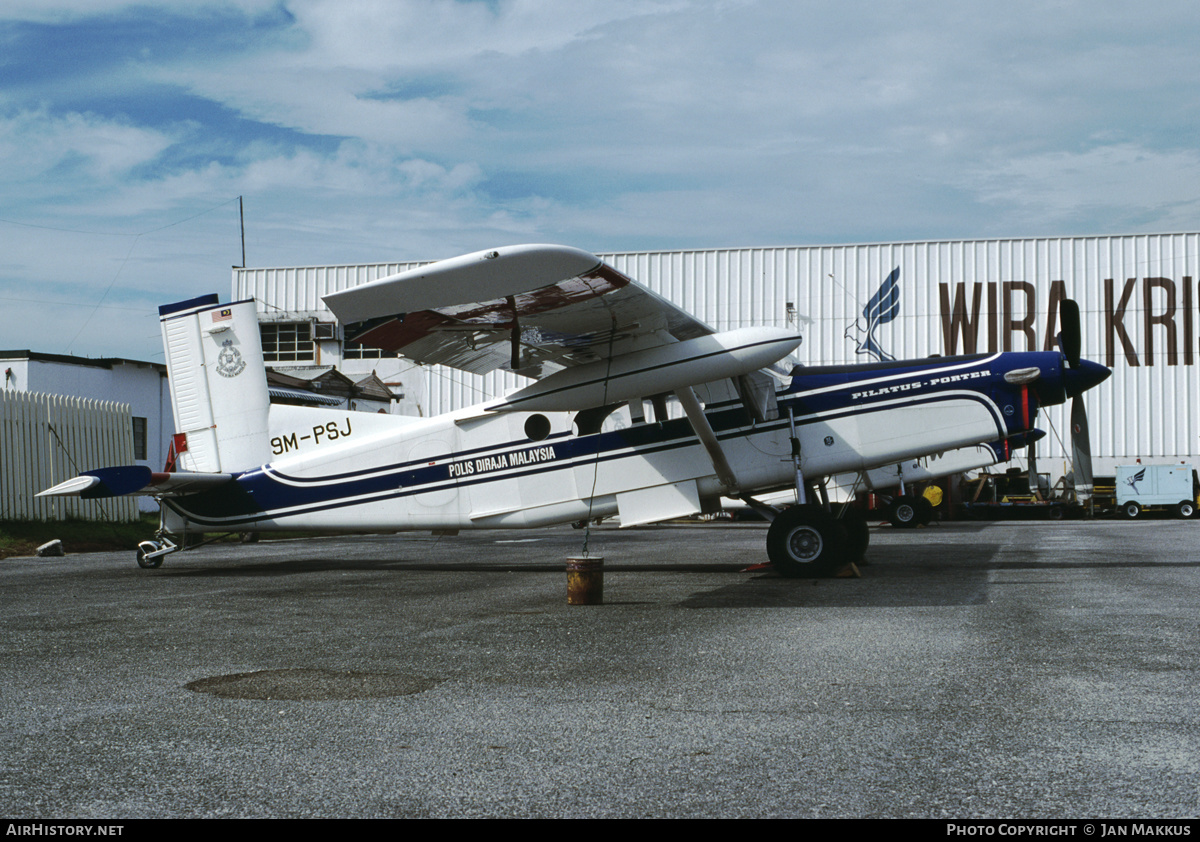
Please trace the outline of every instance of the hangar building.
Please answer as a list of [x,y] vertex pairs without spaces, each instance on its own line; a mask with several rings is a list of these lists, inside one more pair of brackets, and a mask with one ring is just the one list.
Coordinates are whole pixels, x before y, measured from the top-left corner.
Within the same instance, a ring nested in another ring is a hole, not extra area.
[[[833,364],[1008,350],[1041,350],[1054,347],[1059,302],[1067,297],[1079,301],[1083,323],[1083,356],[1113,367],[1114,376],[1086,395],[1096,473],[1113,474],[1118,463],[1200,463],[1200,287],[1200,232],[1114,236],[938,241],[599,254],[606,262],[687,310],[719,331],[755,324],[795,327],[805,335],[797,356],[804,365]],[[322,295],[422,265],[423,261],[338,266],[233,269],[233,299],[256,299],[269,365],[286,372],[288,368],[336,367],[354,381],[373,374],[401,397],[392,411],[429,416],[497,396],[523,380],[503,371],[480,376],[438,367],[424,367],[343,341],[341,328],[321,300]],[[1043,411],[1037,424],[1049,434],[1039,445],[1039,470],[1059,477],[1068,469],[1070,404]],[[869,300],[893,274],[899,293],[899,310],[890,321],[872,323],[865,314]]]

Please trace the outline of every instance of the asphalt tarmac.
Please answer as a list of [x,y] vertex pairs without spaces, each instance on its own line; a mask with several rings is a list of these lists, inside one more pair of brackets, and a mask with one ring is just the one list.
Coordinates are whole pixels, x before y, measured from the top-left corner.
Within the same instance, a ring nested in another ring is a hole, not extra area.
[[17,818],[256,817],[644,817],[1189,818],[1200,814],[1200,522],[955,523],[909,531],[875,528],[862,578],[788,580],[744,567],[763,560],[764,526],[715,524],[590,532],[590,550],[606,557],[604,605],[568,606],[564,558],[580,553],[584,533],[569,528],[434,536],[415,534],[214,545],[170,556],[160,570],[139,570],[131,552],[0,561],[0,815]]

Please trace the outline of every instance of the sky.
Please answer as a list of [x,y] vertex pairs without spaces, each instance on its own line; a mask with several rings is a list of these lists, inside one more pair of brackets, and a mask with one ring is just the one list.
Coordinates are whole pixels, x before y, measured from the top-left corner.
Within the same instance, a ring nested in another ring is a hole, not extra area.
[[230,296],[230,267],[243,264],[238,197],[244,206],[246,265],[262,267],[435,259],[523,241],[563,243],[593,252],[1183,231],[1200,228],[1200,6],[1175,0],[1058,2],[683,0],[4,0],[0,16],[0,348],[163,361],[156,306],[210,292]]

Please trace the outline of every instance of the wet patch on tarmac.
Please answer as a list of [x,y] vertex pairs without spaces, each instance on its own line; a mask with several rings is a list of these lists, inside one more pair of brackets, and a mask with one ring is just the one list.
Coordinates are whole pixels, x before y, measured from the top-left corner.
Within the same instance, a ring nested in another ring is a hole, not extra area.
[[185,684],[186,689],[227,698],[258,700],[275,700],[316,701],[374,699],[416,694],[437,686],[441,680],[404,674],[363,672],[297,668],[293,669],[267,670],[210,677]]

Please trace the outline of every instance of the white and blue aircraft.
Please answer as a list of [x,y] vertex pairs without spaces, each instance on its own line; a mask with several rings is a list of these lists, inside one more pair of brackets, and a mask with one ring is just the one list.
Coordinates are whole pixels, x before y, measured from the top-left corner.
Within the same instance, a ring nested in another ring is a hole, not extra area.
[[[436,417],[420,418],[270,404],[254,301],[220,304],[215,294],[159,308],[175,417],[178,470],[158,473],[142,466],[91,470],[42,493],[93,498],[130,494],[154,495],[162,506],[161,530],[138,548],[138,564],[155,568],[192,533],[298,530],[381,531],[541,527],[616,515],[624,527],[713,510],[722,496],[742,499],[769,517],[767,556],[783,576],[825,575],[862,556],[868,541],[866,522],[853,508],[830,506],[822,482],[838,473],[895,486],[896,466],[911,465],[910,482],[1006,461],[1011,449],[1041,436],[1032,426],[1039,406],[1062,403],[1106,379],[1110,370],[1079,358],[1078,309],[1065,306],[1059,352],[1013,352],[827,367],[795,367],[789,358],[802,337],[781,328],[745,328],[719,333],[585,251],[560,246],[525,245],[467,254],[331,294],[324,299],[353,341],[399,352],[415,361],[483,373],[503,367],[535,380],[497,399]],[[798,505],[780,510],[760,503],[756,496],[794,488]],[[619,430],[602,424],[619,407],[629,419]],[[665,408],[670,395],[681,405],[684,417],[670,418]]]

